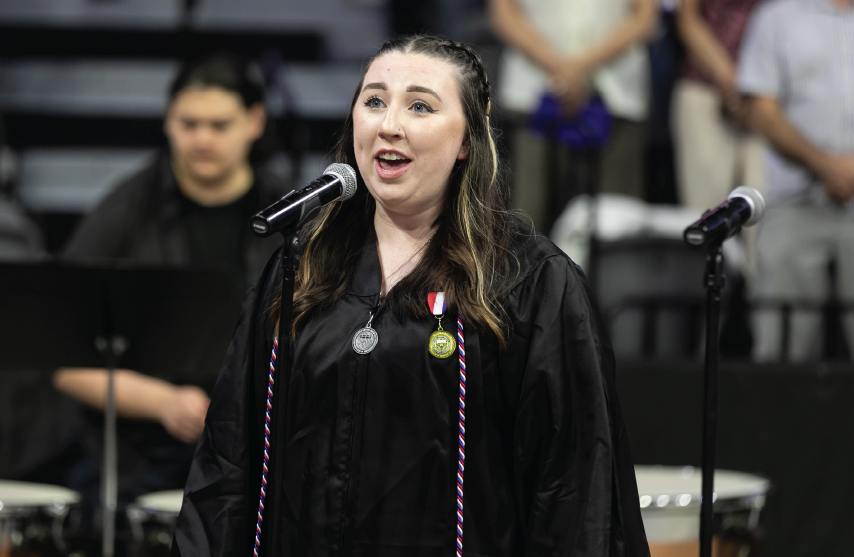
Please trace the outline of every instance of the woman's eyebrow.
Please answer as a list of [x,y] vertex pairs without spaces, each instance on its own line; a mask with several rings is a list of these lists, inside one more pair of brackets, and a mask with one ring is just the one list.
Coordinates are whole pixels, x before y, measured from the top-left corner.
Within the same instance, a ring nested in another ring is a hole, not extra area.
[[363,92],[366,90],[370,89],[374,89],[387,90],[387,87],[385,83],[376,82],[374,83],[370,83],[365,85],[362,90]]
[[441,99],[437,93],[431,89],[421,86],[415,85],[411,85],[407,88],[407,92],[419,92],[433,95],[435,98],[441,102]]
[[[407,92],[419,92],[429,94],[433,96],[441,102],[441,97],[433,90],[429,88],[423,86],[415,85],[411,85],[407,88]],[[366,90],[373,89],[386,90],[388,89],[386,84],[381,82],[375,82],[367,84],[362,88],[362,93]]]

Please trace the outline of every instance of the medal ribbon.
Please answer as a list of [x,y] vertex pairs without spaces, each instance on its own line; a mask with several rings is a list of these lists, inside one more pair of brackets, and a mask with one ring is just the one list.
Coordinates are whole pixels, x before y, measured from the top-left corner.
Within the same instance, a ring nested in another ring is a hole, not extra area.
[[443,316],[447,309],[447,305],[444,294],[443,292],[432,292],[428,294],[428,307],[434,316]]

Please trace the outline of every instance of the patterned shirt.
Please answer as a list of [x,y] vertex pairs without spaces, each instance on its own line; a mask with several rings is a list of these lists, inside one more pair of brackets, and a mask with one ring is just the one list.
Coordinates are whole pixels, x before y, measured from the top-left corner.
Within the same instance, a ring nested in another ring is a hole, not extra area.
[[[762,0],[700,0],[699,5],[700,14],[714,36],[724,48],[732,60],[737,60],[740,44],[752,10]],[[697,66],[690,57],[686,56],[683,67],[683,77],[711,85],[711,81]]]
[[[745,36],[738,72],[738,87],[743,93],[776,98],[790,123],[809,141],[818,148],[835,154],[854,153],[854,6],[840,8],[830,0],[774,0],[758,8]],[[810,170],[769,148],[766,170],[766,189],[769,203],[829,203],[818,180]]]

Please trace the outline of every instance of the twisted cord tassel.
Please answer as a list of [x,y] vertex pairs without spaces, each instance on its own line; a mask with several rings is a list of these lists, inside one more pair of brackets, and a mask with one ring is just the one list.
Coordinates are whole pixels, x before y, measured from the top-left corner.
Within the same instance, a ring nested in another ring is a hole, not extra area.
[[273,389],[276,363],[277,355],[278,341],[275,339],[270,361],[267,392],[264,440],[264,455],[262,471],[262,483],[260,491],[259,504],[255,534],[253,553],[254,557],[258,557],[259,552],[261,531],[265,501],[269,460],[270,440],[270,425],[272,409]]
[[459,362],[459,436],[457,482],[456,488],[457,492],[457,522],[456,557],[462,557],[463,541],[463,495],[465,459],[465,410],[466,376],[464,335],[462,317],[458,315],[457,325]]

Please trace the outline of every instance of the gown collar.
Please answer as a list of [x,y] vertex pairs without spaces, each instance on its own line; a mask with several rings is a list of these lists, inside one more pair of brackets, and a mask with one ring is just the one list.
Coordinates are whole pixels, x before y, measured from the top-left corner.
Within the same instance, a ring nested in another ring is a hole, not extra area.
[[361,253],[355,269],[353,280],[349,292],[354,295],[365,297],[374,297],[379,295],[382,283],[381,270],[376,243],[376,233],[372,224],[368,229],[364,240]]

